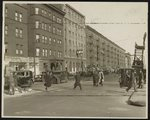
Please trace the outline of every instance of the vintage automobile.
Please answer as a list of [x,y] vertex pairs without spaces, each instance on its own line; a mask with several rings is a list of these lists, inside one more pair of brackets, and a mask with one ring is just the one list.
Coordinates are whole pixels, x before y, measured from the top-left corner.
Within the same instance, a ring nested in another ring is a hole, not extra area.
[[120,68],[119,71],[120,75],[119,82],[120,87],[127,87],[128,86],[128,82],[129,82],[127,79],[127,75],[126,74],[128,70],[129,75],[131,75],[134,69],[132,68]]
[[21,87],[31,87],[34,82],[33,79],[33,75],[32,71],[28,70],[21,70],[19,71],[14,71],[13,74],[16,75],[17,79],[17,85]]

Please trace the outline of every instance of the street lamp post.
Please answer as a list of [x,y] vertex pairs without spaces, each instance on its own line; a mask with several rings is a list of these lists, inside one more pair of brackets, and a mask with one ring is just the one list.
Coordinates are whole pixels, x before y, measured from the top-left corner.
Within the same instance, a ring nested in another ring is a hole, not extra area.
[[81,57],[81,67],[83,73],[83,63],[82,59],[83,51],[82,49],[78,49],[76,52],[78,58],[79,54]]

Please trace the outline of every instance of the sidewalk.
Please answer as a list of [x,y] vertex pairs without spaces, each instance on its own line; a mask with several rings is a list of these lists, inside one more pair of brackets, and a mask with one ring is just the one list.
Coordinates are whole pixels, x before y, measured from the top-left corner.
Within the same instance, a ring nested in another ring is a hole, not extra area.
[[[14,95],[10,95],[5,93],[3,94],[4,98],[10,98],[19,97],[25,95],[30,95],[41,92],[45,91],[45,87],[43,82],[35,82],[31,88],[31,90],[29,91],[22,91],[22,93],[21,93],[17,91],[16,90]],[[61,86],[65,86],[65,87],[69,85],[71,85],[69,84],[73,82],[72,81],[68,81],[67,83],[53,84],[52,85],[52,86],[47,89],[50,91],[59,91],[59,87]]]

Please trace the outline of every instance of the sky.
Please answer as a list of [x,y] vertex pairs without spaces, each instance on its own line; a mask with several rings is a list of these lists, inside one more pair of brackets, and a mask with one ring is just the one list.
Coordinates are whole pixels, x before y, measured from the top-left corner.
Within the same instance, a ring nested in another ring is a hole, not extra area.
[[[146,31],[147,34],[147,30],[148,14],[148,4],[145,2],[97,2],[79,2],[81,3],[74,2],[70,2],[72,3],[67,3],[82,13],[86,18],[86,23],[93,28],[102,34],[109,39],[117,44],[121,47],[127,51],[125,52],[131,52],[129,53],[134,54],[135,41],[138,45],[142,45],[143,43],[143,36]],[[90,24],[92,23],[98,23],[96,24]],[[145,44],[147,42],[146,40]],[[147,36],[146,39],[147,41]]]

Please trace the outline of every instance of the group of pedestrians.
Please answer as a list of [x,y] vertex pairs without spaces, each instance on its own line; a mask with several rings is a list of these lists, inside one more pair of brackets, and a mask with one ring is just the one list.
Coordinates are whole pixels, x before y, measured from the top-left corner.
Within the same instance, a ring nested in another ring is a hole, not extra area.
[[142,70],[138,70],[140,71],[138,73],[136,70],[132,70],[134,71],[129,74],[128,70],[126,73],[126,79],[128,82],[128,86],[126,90],[127,92],[133,87],[135,92],[137,92],[137,88],[143,88],[143,86],[144,80],[143,82],[144,76]]
[[93,86],[98,86],[99,85],[103,86],[104,78],[104,74],[102,69],[98,70],[100,69],[96,68],[94,69],[93,70]]
[[[101,70],[103,69],[99,70],[96,68],[97,69],[93,69],[93,86],[99,86],[99,85],[103,86],[104,78],[103,70]],[[72,89],[75,89],[78,85],[80,89],[81,90],[82,90],[81,81],[80,83],[81,79],[81,75],[80,72],[76,72],[75,79],[74,88]]]

